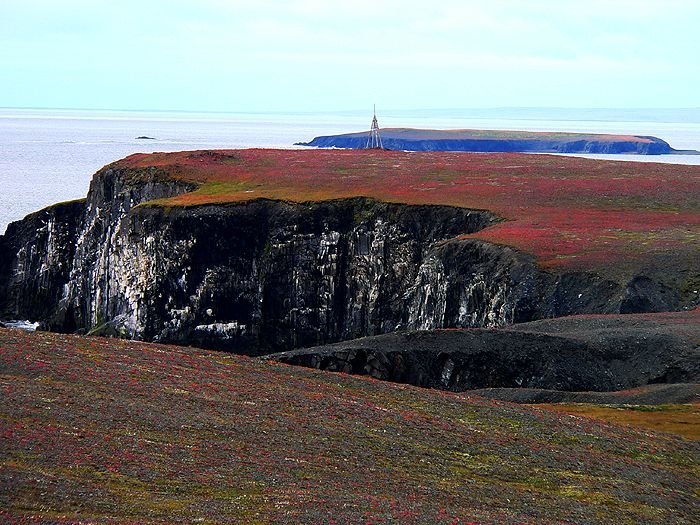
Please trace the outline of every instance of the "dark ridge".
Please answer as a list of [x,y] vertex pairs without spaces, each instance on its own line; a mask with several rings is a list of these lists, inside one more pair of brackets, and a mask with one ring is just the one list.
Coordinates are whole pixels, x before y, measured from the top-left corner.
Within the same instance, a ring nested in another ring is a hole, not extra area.
[[[388,128],[381,131],[382,141],[385,149],[414,151],[509,152],[570,153],[605,154],[629,154],[652,155],[681,153],[688,154],[699,153],[674,150],[668,143],[658,137],[570,133],[516,132],[502,131],[462,130],[433,130],[402,128]],[[354,133],[316,137],[309,142],[301,142],[296,144],[324,148],[364,149],[367,142],[367,132]]]
[[[651,384],[692,383],[700,381],[700,309],[690,312],[620,316],[583,316],[541,321],[494,330],[479,329],[423,331],[390,334],[273,355],[267,358],[290,364],[326,370],[371,376],[379,379],[453,391],[493,388],[504,389],[522,388],[539,390],[582,391],[617,391]],[[508,394],[509,400],[521,394]],[[531,400],[534,393],[524,397]],[[550,394],[554,398],[562,394]]]

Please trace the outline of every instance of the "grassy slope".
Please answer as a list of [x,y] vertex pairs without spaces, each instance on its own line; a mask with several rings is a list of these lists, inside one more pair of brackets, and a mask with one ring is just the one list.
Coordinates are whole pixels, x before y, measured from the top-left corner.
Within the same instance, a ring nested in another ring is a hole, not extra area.
[[440,204],[490,210],[508,220],[472,236],[489,241],[509,245],[536,255],[542,266],[556,268],[592,269],[624,273],[627,262],[662,268],[682,272],[691,269],[687,286],[695,290],[700,247],[700,166],[604,161],[559,156],[514,154],[428,153],[354,150],[242,150],[238,151],[165,153],[132,155],[112,166],[133,169],[132,177],[151,176],[153,170],[172,178],[193,181],[201,185],[196,191],[157,203],[172,206],[181,206],[236,202],[258,198],[310,201],[358,196],[367,196],[390,202]]
[[594,405],[586,403],[558,403],[554,404],[538,404],[539,407],[567,414],[583,416],[620,424],[624,424],[659,431],[674,433],[696,441],[700,440],[700,405],[696,404],[642,405]]
[[241,357],[193,349],[2,329],[0,333],[0,518],[6,523],[88,523],[465,523],[692,523],[697,516],[699,445],[668,434],[657,434],[505,403],[257,361]]

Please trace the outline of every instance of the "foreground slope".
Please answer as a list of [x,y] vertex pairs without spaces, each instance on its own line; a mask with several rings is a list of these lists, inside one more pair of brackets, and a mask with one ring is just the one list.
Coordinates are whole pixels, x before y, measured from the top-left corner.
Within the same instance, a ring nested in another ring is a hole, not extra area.
[[566,523],[587,524],[694,523],[698,507],[698,444],[668,434],[654,433],[495,401],[303,369],[195,349],[0,329],[0,378],[3,398],[0,407],[0,517],[4,523],[354,523],[448,524],[465,523],[543,524]]

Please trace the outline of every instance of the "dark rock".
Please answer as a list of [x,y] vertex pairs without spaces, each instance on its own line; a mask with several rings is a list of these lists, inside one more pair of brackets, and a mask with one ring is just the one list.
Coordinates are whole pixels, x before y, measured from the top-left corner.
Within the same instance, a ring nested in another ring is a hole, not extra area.
[[636,276],[627,286],[625,297],[620,306],[620,313],[657,312],[674,310],[679,308],[680,302],[680,297],[677,291],[669,287],[654,281],[646,276]]
[[[696,382],[700,380],[700,327],[697,322],[698,311],[674,314],[687,321],[676,324],[657,321],[651,316],[636,318],[632,316],[581,317],[542,321],[493,330],[478,329],[425,331],[390,334],[277,354],[267,357],[289,364],[370,376],[381,379],[427,387],[458,391],[489,388],[510,389],[543,389],[565,391],[611,391],[651,384]],[[565,398],[551,394],[546,400]],[[509,394],[508,399],[518,398],[519,394]]]
[[[569,133],[565,134],[555,134],[516,132],[509,136],[509,132],[494,132],[474,130],[458,130],[454,131],[399,128],[386,128],[381,131],[382,142],[385,149],[412,151],[455,151],[478,152],[521,152],[611,154],[638,154],[651,155],[677,153],[668,143],[656,137],[643,136],[629,137]],[[308,143],[297,143],[302,145],[326,148],[332,147],[354,149],[362,149],[366,146],[368,132],[346,134],[316,137]]]
[[50,318],[54,314],[62,296],[64,286],[68,281],[76,248],[76,242],[83,219],[85,208],[85,199],[55,205],[29,215],[21,221],[10,223],[4,236],[0,236],[0,315],[6,319],[29,319],[38,320]]

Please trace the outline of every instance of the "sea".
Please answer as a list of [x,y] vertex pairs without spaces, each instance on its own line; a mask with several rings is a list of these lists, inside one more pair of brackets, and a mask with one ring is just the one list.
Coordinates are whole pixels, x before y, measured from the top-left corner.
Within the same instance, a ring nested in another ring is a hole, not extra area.
[[[304,113],[224,113],[0,108],[0,234],[4,233],[8,224],[50,204],[85,197],[93,174],[104,165],[136,152],[159,152],[220,148],[299,148],[293,143],[310,140],[316,136],[367,130],[371,121],[371,111],[347,111]],[[700,150],[700,109],[625,109],[496,108],[492,109],[462,109],[377,111],[380,127],[408,127],[442,129],[477,129],[581,132],[650,135],[664,139],[677,149]],[[700,165],[700,155],[637,156],[633,155],[578,155],[586,157],[619,160]]]

